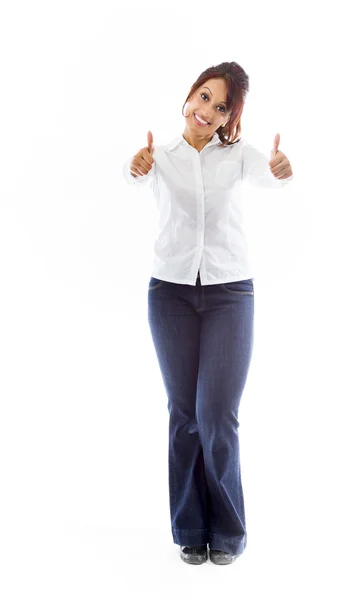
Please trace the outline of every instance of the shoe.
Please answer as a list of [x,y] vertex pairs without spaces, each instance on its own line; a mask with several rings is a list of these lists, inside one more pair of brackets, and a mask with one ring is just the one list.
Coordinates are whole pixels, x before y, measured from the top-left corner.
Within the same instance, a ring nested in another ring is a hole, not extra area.
[[207,545],[196,547],[180,546],[180,556],[183,561],[189,564],[199,565],[207,561]]
[[229,553],[223,552],[225,551],[216,550],[209,548],[209,556],[212,563],[219,565],[226,565],[231,564],[237,559],[239,555],[233,555]]

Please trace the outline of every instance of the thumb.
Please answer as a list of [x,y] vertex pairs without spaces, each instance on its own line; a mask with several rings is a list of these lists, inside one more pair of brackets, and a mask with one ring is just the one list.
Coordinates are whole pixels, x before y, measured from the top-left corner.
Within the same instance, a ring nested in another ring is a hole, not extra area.
[[153,142],[153,136],[151,131],[148,131],[147,136],[147,141],[148,149],[151,154],[153,154],[154,149]]
[[277,133],[274,139],[273,147],[271,153],[271,158],[273,158],[278,151],[278,147],[280,142],[280,135],[281,134]]

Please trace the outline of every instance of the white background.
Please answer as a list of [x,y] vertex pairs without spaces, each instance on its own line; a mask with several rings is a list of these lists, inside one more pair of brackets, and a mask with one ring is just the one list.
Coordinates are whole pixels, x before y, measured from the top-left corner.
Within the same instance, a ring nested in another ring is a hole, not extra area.
[[[221,596],[266,599],[318,597],[336,598],[337,457],[337,340],[336,145],[337,133],[336,32],[330,2],[182,3],[68,2],[12,2],[0,10],[1,95],[0,176],[1,398],[0,441],[1,597],[5,600],[33,597],[46,600],[157,598]],[[250,75],[250,89],[242,120],[242,135],[269,157],[276,132],[281,134],[279,149],[289,157],[296,180],[283,190],[260,190],[252,186],[243,186],[246,225],[255,271],[255,346],[240,412],[241,459],[249,544],[241,559],[225,570],[208,563],[198,570],[184,564],[170,534],[167,458],[168,432],[167,401],[147,321],[147,295],[158,216],[150,188],[129,187],[121,175],[124,162],[147,143],[147,131],[152,130],[155,144],[165,144],[184,131],[183,103],[193,82],[208,66],[234,60]]]

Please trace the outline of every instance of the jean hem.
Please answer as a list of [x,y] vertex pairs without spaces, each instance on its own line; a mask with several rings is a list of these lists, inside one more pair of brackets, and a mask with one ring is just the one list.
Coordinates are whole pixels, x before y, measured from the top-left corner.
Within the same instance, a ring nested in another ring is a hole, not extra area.
[[247,535],[241,536],[237,538],[231,537],[216,533],[209,533],[209,548],[229,553],[235,555],[239,555],[243,553],[246,548],[247,544]]
[[217,533],[211,533],[206,529],[181,529],[172,527],[173,543],[183,546],[187,546],[194,547],[209,544],[209,548],[229,553],[235,555],[239,555],[243,553],[247,545],[247,535],[241,536],[237,538],[227,536]]
[[179,529],[172,526],[172,532],[174,543],[179,545],[192,547],[194,546],[207,545],[208,541],[208,529]]

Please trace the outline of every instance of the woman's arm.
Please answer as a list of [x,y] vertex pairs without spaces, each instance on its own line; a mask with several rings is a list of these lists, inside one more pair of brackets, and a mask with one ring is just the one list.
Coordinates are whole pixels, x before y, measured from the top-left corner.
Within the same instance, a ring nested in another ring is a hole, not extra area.
[[282,188],[294,179],[294,174],[285,179],[277,179],[271,172],[269,164],[269,159],[267,156],[245,140],[243,140],[242,174],[243,181],[247,181],[256,186],[267,188]]

